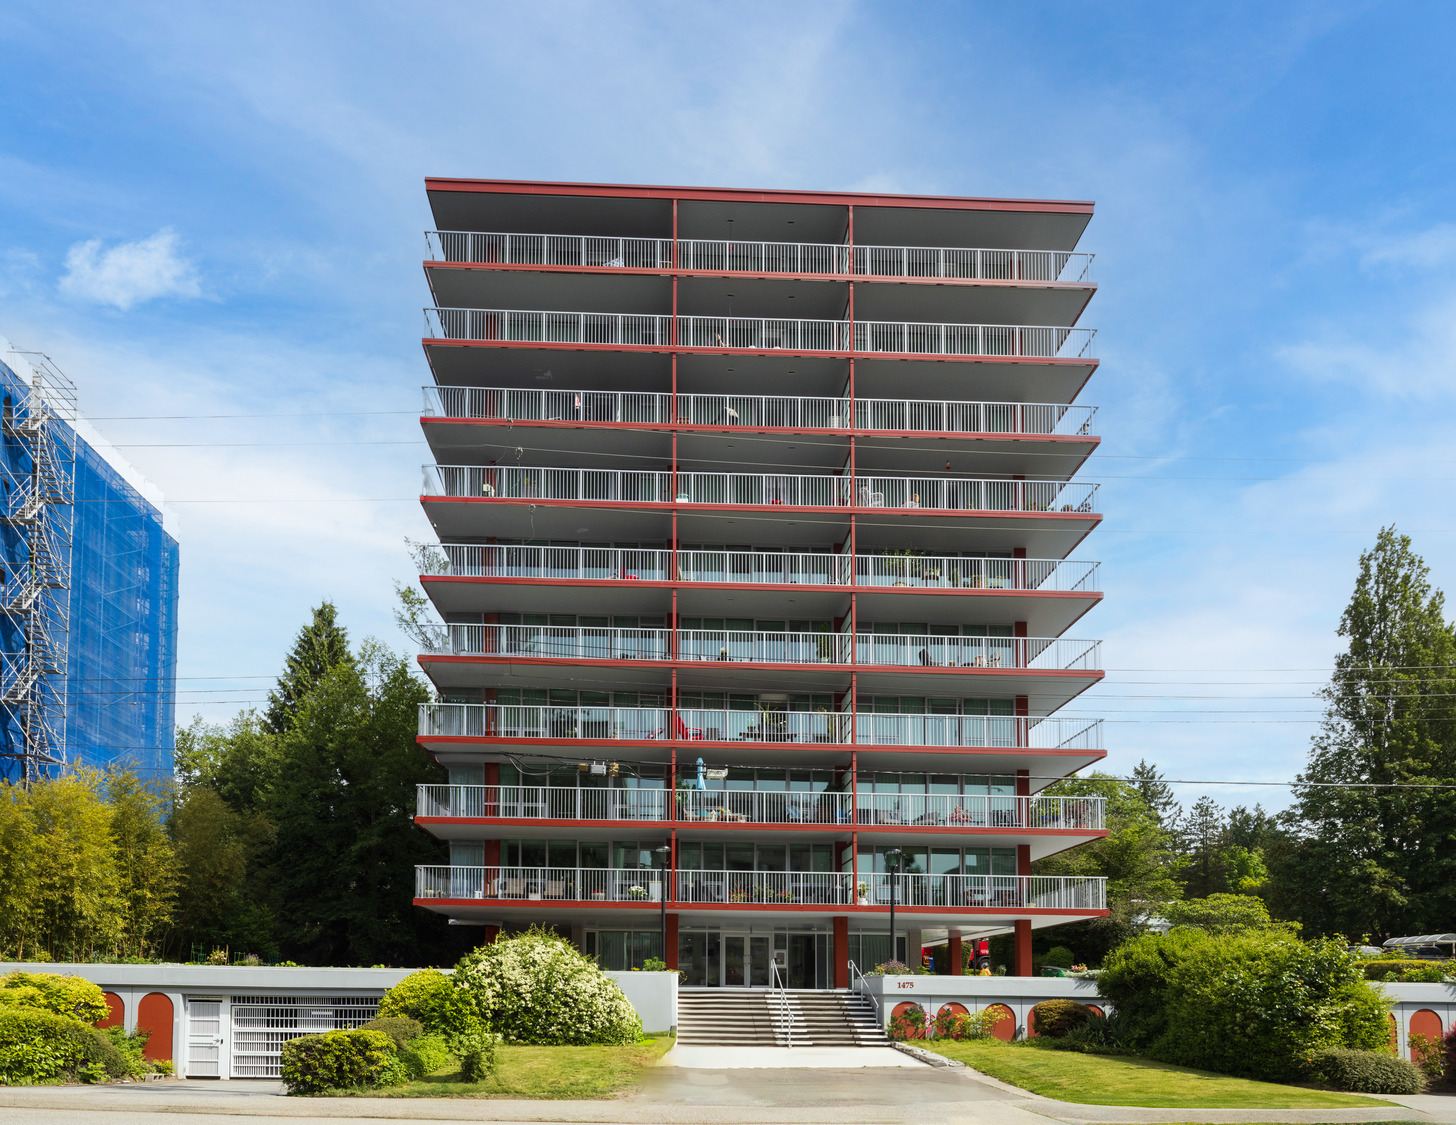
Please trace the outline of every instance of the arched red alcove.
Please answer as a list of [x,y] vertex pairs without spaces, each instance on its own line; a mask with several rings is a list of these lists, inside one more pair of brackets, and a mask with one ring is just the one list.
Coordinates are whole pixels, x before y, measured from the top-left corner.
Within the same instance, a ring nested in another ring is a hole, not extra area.
[[173,1039],[174,1007],[171,999],[163,993],[149,993],[139,1002],[137,1014],[137,1026],[139,1030],[147,1030],[151,1032],[143,1056],[150,1061],[173,1061]]

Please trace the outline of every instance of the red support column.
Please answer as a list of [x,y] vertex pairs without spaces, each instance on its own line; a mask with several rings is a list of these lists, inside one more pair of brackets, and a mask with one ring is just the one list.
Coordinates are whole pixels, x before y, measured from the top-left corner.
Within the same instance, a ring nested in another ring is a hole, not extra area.
[[493,943],[497,938],[500,932],[500,927],[496,925],[488,925],[484,926],[484,938],[483,945],[488,945]]
[[663,953],[663,959],[666,963],[668,970],[675,971],[679,968],[679,913],[669,912],[666,917],[666,948]]
[[847,916],[833,916],[833,925],[834,988],[844,989],[849,987],[849,920]]
[[492,817],[498,815],[499,762],[486,762],[483,767],[483,782],[487,789],[486,798],[483,804],[482,814],[487,817]]
[[949,933],[948,951],[949,955],[949,973],[954,976],[963,975],[963,940],[960,931],[952,929]]
[[1033,975],[1032,954],[1032,933],[1030,920],[1017,920],[1014,924],[1014,940],[1015,962],[1013,975],[1020,977],[1029,977]]

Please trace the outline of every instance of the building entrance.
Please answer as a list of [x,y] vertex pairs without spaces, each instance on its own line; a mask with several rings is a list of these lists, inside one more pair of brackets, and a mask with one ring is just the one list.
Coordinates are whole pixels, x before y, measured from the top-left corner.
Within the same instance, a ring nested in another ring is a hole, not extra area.
[[775,961],[779,967],[778,981],[790,988],[826,988],[832,986],[832,939],[830,935],[777,932],[710,931],[684,930],[679,933],[679,967],[685,975],[684,985],[690,987],[768,988],[775,981],[769,965]]

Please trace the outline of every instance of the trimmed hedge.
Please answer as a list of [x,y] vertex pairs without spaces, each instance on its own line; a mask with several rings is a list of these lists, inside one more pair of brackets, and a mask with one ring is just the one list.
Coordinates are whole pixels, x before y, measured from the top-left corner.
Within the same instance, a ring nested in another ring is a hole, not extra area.
[[1095,1015],[1089,1007],[1068,998],[1059,998],[1037,1003],[1032,1010],[1032,1025],[1036,1035],[1059,1038],[1078,1028],[1085,1027]]
[[1405,1095],[1422,1093],[1426,1086],[1426,1080],[1420,1069],[1410,1062],[1380,1051],[1340,1049],[1317,1051],[1309,1060],[1309,1074],[1325,1084],[1339,1090],[1363,1093]]
[[409,1078],[416,1081],[444,1068],[456,1056],[443,1036],[435,1035],[421,1035],[409,1041],[399,1048],[399,1058]]
[[287,1041],[282,1047],[282,1078],[290,1095],[315,1094],[331,1089],[346,1089],[398,1085],[408,1080],[408,1074],[393,1039],[382,1031],[359,1028],[303,1036]]
[[117,1078],[127,1076],[133,1069],[126,1057],[104,1034],[78,1020],[39,1009],[0,1008],[0,1084],[19,1085],[54,1081],[64,1077],[79,1075],[90,1080],[106,1077]]

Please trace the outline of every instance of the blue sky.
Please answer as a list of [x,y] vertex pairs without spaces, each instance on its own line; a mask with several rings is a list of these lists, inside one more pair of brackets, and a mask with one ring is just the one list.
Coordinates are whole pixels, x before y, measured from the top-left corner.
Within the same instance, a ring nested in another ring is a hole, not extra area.
[[[352,631],[406,647],[389,619],[390,581],[410,574],[402,540],[427,530],[417,506],[419,346],[426,174],[1095,199],[1099,209],[1086,238],[1102,288],[1084,322],[1098,328],[1102,368],[1083,400],[1098,405],[1105,450],[1084,474],[1103,483],[1104,527],[1079,554],[1103,560],[1107,601],[1077,632],[1102,638],[1109,681],[1076,709],[1108,717],[1109,764],[1121,771],[1146,756],[1175,778],[1286,780],[1302,763],[1359,552],[1386,522],[1411,533],[1441,586],[1456,584],[1451,418],[1456,401],[1456,145],[1449,52],[1456,10],[1444,4],[963,4],[219,3],[192,5],[11,0],[0,13],[0,334],[49,353],[79,384],[84,412],[169,497],[178,515],[183,556],[179,714],[218,717],[261,696],[310,604],[333,597]],[[1219,800],[1284,804],[1285,791],[1213,787]]]

